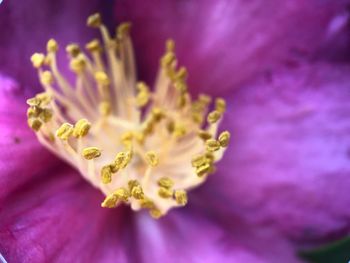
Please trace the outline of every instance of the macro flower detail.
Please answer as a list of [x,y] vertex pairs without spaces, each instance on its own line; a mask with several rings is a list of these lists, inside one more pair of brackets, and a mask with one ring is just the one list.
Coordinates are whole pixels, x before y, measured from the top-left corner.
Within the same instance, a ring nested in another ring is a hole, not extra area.
[[211,97],[203,94],[194,99],[189,94],[187,83],[187,71],[185,67],[179,66],[176,58],[174,41],[168,39],[164,55],[161,58],[156,82],[153,89],[143,82],[137,82],[133,48],[129,33],[130,23],[122,23],[117,27],[115,37],[112,37],[103,23],[99,14],[94,14],[88,18],[87,25],[100,30],[103,42],[94,39],[85,45],[86,53],[76,44],[70,44],[65,48],[69,58],[69,67],[76,77],[73,85],[69,74],[64,74],[60,71],[57,61],[58,44],[53,38],[47,42],[47,54],[35,53],[31,58],[32,64],[38,71],[40,81],[45,91],[26,101],[29,106],[27,113],[28,124],[35,132],[40,143],[64,160],[77,168],[85,179],[104,193],[106,197],[101,203],[102,207],[113,208],[122,203],[129,204],[133,210],[148,209],[152,217],[157,218],[167,213],[171,208],[187,205],[187,191],[201,184],[215,169],[215,163],[221,159],[230,139],[229,131],[220,132],[218,128],[226,108],[225,100],[219,97],[213,101]]

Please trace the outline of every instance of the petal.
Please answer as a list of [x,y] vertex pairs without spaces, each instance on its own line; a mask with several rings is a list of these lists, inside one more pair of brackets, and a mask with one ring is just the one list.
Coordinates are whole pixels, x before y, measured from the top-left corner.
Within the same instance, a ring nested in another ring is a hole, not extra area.
[[48,171],[39,178],[28,183],[7,198],[7,202],[0,209],[1,220],[0,225],[0,251],[9,262],[128,262],[122,240],[130,239],[129,226],[127,222],[128,216],[122,209],[114,210],[109,210],[99,207],[103,196],[81,179],[74,170],[65,166],[58,166]]
[[58,163],[58,159],[52,155],[38,143],[34,133],[27,125],[26,110],[26,106],[22,91],[16,82],[9,78],[0,75],[0,150],[1,154],[0,163],[0,205],[2,199],[25,183],[40,175],[49,168]]
[[350,231],[350,212],[348,208],[350,201],[349,189],[350,185],[350,135],[350,67],[346,66],[322,64],[318,63],[285,70],[268,75],[251,86],[243,88],[231,96],[227,115],[222,128],[232,131],[233,140],[217,172],[197,194],[204,194],[195,202],[199,205],[205,204],[205,209],[212,209],[228,218],[238,214],[250,223],[261,227],[272,226],[289,237],[301,241],[310,241],[342,235]]
[[[40,52],[44,51],[47,40],[52,37],[58,40],[62,46],[61,50],[64,50],[63,45],[73,42],[84,42],[90,37],[93,30],[87,29],[85,25],[86,17],[93,12],[100,10],[102,5],[98,0],[89,1],[69,0],[50,1],[40,0],[29,0],[25,1],[16,0],[12,1],[5,1],[1,4],[0,13],[0,30],[1,34],[0,51],[0,70],[15,78],[26,86],[31,85],[31,90],[38,86],[37,75],[32,68],[30,61],[30,56],[35,52]],[[108,7],[105,3],[103,4]]]
[[258,234],[248,233],[249,229],[236,220],[232,223],[231,228],[222,226],[210,221],[208,216],[195,210],[193,206],[178,211],[173,211],[158,221],[153,219],[149,215],[142,213],[136,219],[137,235],[140,246],[139,249],[141,253],[142,262],[194,262],[238,262],[261,263],[275,263],[279,262],[294,263],[299,262],[293,254],[294,252],[289,244],[285,242],[270,232],[259,236]]
[[165,39],[170,37],[175,39],[177,46],[177,53],[181,63],[188,67],[190,75],[189,81],[191,88],[212,93],[232,89],[235,85],[266,71],[276,64],[293,64],[296,59],[307,57],[328,38],[328,26],[338,14],[345,11],[345,1],[335,1],[331,0],[321,1],[316,0],[308,1],[298,0],[278,1],[278,0],[266,2],[257,0],[248,2],[243,0],[197,1],[144,1],[132,0],[130,1],[117,1],[115,9],[118,20],[130,20],[133,24],[133,32],[138,61],[141,71],[141,77],[149,81],[153,77],[158,66],[158,60],[163,52]]

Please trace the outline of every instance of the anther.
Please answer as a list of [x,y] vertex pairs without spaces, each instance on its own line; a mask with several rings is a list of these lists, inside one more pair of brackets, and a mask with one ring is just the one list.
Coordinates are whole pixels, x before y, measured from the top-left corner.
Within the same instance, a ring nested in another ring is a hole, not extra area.
[[227,147],[229,143],[230,139],[230,133],[227,131],[222,132],[219,136],[218,139],[218,140],[220,144],[221,147]]
[[158,180],[158,184],[159,186],[164,188],[169,189],[172,187],[173,187],[174,183],[173,180],[168,177],[163,177]]
[[74,72],[78,74],[79,73],[83,72],[84,68],[85,70],[86,63],[85,59],[82,57],[78,55],[77,56],[72,58],[70,62],[70,69]]
[[56,41],[54,39],[50,39],[47,43],[47,52],[50,53],[50,52],[54,53],[58,51],[58,45]]
[[101,170],[101,180],[103,184],[109,184],[112,180],[112,170],[110,165],[105,165],[107,166],[103,166]]
[[35,131],[39,131],[42,125],[42,122],[40,120],[32,118],[30,118],[29,120],[28,118],[28,123],[29,127],[33,129]]
[[182,206],[185,206],[187,204],[188,200],[187,194],[186,191],[182,190],[176,190],[174,196],[175,194],[175,199],[178,204]]
[[41,53],[34,53],[31,57],[31,61],[32,63],[34,68],[40,68],[44,63],[45,59],[45,55]]
[[146,156],[146,160],[149,165],[153,167],[157,166],[159,162],[159,158],[155,152],[153,151],[149,151],[148,153],[147,151],[145,158]]
[[106,101],[104,101],[100,103],[99,106],[99,111],[102,116],[107,116],[111,114],[112,109],[110,103]]
[[211,165],[208,163],[204,163],[203,165],[196,167],[196,174],[200,177],[210,172],[211,168]]
[[49,85],[53,84],[54,80],[54,79],[51,72],[49,71],[44,71],[43,73],[42,71],[41,77],[40,79],[43,85]]
[[226,108],[226,103],[224,99],[222,98],[217,98],[215,101],[215,107],[216,111],[220,112],[221,114],[225,112]]
[[210,123],[216,123],[221,117],[221,115],[219,111],[215,110],[216,111],[213,111],[208,114],[207,121]]
[[123,22],[125,23],[121,23],[117,28],[117,37],[118,39],[122,39],[125,35],[129,34],[131,26],[131,23],[127,22]]
[[209,152],[214,152],[218,150],[219,150],[220,146],[220,145],[219,141],[218,141],[214,139],[210,139],[205,142],[206,148]]
[[68,140],[71,135],[72,135],[73,131],[73,126],[71,124],[67,123],[63,123],[60,127],[56,132],[56,136],[62,140]]
[[172,197],[173,193],[174,192],[169,189],[162,187],[160,187],[158,191],[158,195],[163,198],[168,198]]
[[102,50],[102,48],[99,40],[97,39],[93,39],[93,40],[87,43],[85,47],[86,49],[92,53],[95,52],[101,52]]
[[109,77],[108,76],[105,72],[101,71],[97,71],[94,76],[97,83],[104,86],[108,86],[110,83]]
[[208,132],[203,130],[199,130],[198,132],[198,136],[203,140],[205,141],[212,138],[212,135]]
[[87,26],[91,27],[96,28],[102,25],[102,21],[101,16],[99,13],[95,13],[95,14],[89,16],[87,20]]
[[78,138],[83,137],[87,135],[91,127],[91,124],[85,119],[79,119],[81,120],[77,121],[75,125],[74,124],[73,136]]
[[84,148],[82,152],[82,155],[85,159],[90,160],[97,158],[101,156],[101,151],[96,147],[86,147],[88,148]]
[[74,58],[75,57],[79,55],[81,51],[79,46],[76,44],[73,43],[66,46],[66,51],[70,56]]

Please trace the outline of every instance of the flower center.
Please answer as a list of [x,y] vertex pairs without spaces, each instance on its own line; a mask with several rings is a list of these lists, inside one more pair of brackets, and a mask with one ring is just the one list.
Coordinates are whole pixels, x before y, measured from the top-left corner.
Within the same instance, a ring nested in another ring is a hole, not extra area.
[[122,203],[129,204],[133,210],[148,209],[151,215],[156,218],[166,214],[170,208],[184,206],[187,202],[187,190],[195,187],[204,182],[209,174],[215,170],[215,162],[220,160],[231,136],[227,130],[218,134],[218,125],[225,110],[225,101],[220,98],[215,100],[213,110],[209,112],[211,97],[200,94],[196,100],[192,99],[188,91],[186,82],[187,72],[184,67],[178,67],[174,50],[175,46],[172,40],[167,40],[165,53],[161,58],[159,71],[153,90],[143,82],[136,82],[136,74],[133,49],[129,33],[130,23],[123,23],[117,27],[116,36],[112,38],[102,22],[99,14],[94,14],[87,19],[88,26],[100,29],[103,41],[103,46],[96,38],[85,46],[90,56],[83,52],[77,44],[70,44],[66,48],[70,62],[70,69],[75,73],[75,85],[58,69],[56,58],[58,44],[52,39],[47,42],[47,54],[35,53],[31,58],[33,65],[38,71],[39,79],[45,91],[28,100],[28,124],[35,132],[41,144],[78,169],[84,178],[103,192],[106,196],[100,206],[112,209]]

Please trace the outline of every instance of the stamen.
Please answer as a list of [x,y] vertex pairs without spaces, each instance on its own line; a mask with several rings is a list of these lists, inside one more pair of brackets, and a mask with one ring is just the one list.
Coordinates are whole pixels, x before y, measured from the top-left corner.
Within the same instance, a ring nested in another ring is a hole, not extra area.
[[133,210],[147,209],[152,218],[161,218],[172,208],[184,206],[188,203],[187,191],[203,183],[209,175],[215,171],[215,163],[220,160],[231,138],[228,131],[219,132],[218,128],[226,109],[226,101],[221,98],[215,99],[213,110],[208,112],[213,98],[201,93],[196,100],[192,98],[187,80],[188,70],[179,64],[175,52],[175,42],[171,39],[166,42],[164,54],[161,58],[157,80],[154,88],[142,81],[136,81],[136,69],[130,31],[131,23],[121,23],[112,36],[108,31],[98,12],[87,19],[87,26],[94,28],[98,28],[102,36],[102,41],[94,39],[85,45],[86,52],[74,43],[67,44],[65,49],[68,55],[68,67],[73,73],[75,80],[71,84],[71,77],[66,77],[58,67],[57,56],[59,45],[53,38],[48,41],[46,47],[46,53],[36,53],[31,56],[31,61],[38,74],[41,83],[45,91],[27,100],[28,108],[27,112],[28,124],[35,132],[39,142],[78,169],[85,179],[104,193],[105,198],[101,203],[102,207],[113,208],[122,203],[130,205]]

